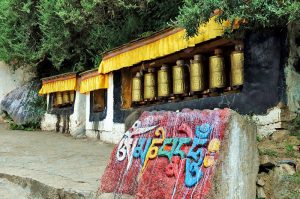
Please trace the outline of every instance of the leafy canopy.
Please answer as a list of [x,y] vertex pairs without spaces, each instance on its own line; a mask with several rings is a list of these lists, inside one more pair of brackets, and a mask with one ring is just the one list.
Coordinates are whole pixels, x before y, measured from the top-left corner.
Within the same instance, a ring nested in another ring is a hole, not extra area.
[[[270,28],[279,27],[286,27],[288,23],[296,22],[300,20],[300,0],[184,0],[184,4],[180,9],[180,13],[177,18],[176,25],[181,27],[185,27],[189,36],[197,34],[197,29],[200,24],[207,22],[210,17],[217,11],[218,16],[218,20],[229,20],[232,25],[240,25],[240,30]],[[230,26],[229,31],[232,29]]]
[[45,61],[49,62],[61,72],[72,71],[78,71],[93,68],[99,64],[100,55],[105,51],[136,38],[161,29],[166,27],[168,23],[178,15],[179,8],[182,4],[182,0],[166,0],[162,1],[156,0],[0,0],[0,60],[3,60],[17,67],[26,64],[36,65]]

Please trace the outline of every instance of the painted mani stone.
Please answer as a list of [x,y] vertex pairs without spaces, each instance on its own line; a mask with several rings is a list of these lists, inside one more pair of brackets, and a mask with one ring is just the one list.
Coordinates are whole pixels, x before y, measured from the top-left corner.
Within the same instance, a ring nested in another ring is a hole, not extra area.
[[[165,198],[188,198],[199,195],[203,196],[208,192],[216,163],[218,158],[229,113],[227,109],[211,111],[186,110],[181,112],[144,112],[139,119],[124,135],[112,154],[111,160],[101,180],[101,190],[104,192],[114,192],[141,196],[146,193],[150,198],[160,198],[160,194],[166,194]],[[156,180],[164,185],[164,190],[159,186],[155,184]]]

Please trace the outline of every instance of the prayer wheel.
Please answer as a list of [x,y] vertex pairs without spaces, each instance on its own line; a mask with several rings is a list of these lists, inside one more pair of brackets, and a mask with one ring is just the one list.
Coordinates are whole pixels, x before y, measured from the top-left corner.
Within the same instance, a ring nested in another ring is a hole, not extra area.
[[173,81],[173,94],[185,94],[186,90],[186,87],[184,79],[184,61],[182,60],[177,60],[176,63],[176,65],[172,67]]
[[70,102],[69,92],[68,91],[64,91],[66,92],[63,92],[63,101],[62,99],[63,103],[64,104],[69,104]]
[[158,87],[158,97],[168,97],[170,95],[169,80],[169,75],[168,70],[166,65],[162,65],[161,69],[159,70],[157,75]]
[[55,94],[56,102],[57,107],[58,106],[63,104],[62,93],[60,92],[56,92]]
[[53,98],[53,107],[57,107],[58,106],[57,101],[56,95],[54,95]]
[[70,102],[73,103],[75,99],[75,92],[74,91],[70,91]]
[[205,89],[204,76],[204,66],[202,60],[202,56],[200,55],[194,55],[194,60],[190,60],[190,88],[191,92],[195,92],[202,91]]
[[231,63],[231,86],[239,86],[243,85],[244,81],[244,60],[243,45],[241,44],[235,46],[235,51],[232,52],[230,57]]
[[156,95],[155,94],[156,88],[155,88],[156,86],[154,70],[152,69],[148,69],[148,73],[145,74],[144,79],[144,99],[147,100],[154,100]]
[[137,72],[135,77],[133,77],[132,82],[132,102],[139,102],[143,100],[142,95],[142,85],[141,74],[138,72]]
[[218,88],[222,88],[226,86],[225,65],[223,56],[220,54],[222,54],[222,50],[220,49],[215,49],[215,55],[210,57],[209,58],[209,76],[210,74],[209,81],[209,88],[212,89]]

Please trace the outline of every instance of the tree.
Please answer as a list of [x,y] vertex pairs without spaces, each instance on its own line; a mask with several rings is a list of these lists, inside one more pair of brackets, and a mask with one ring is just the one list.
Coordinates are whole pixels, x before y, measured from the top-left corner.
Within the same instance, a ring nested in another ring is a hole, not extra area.
[[26,64],[37,65],[46,61],[51,64],[61,72],[74,71],[79,71],[96,67],[101,59],[101,53],[131,40],[148,34],[166,27],[178,14],[179,8],[182,4],[182,0],[167,0],[163,1],[153,0],[20,0],[0,0],[0,59],[5,61],[16,67]]
[[[197,34],[197,29],[200,24],[207,22],[212,15],[217,13],[217,20],[221,21],[224,20],[229,20],[232,26],[236,24],[240,26],[239,30],[252,29],[252,30],[266,28],[279,28],[286,27],[288,23],[293,23],[300,19],[300,0],[184,0],[183,6],[180,9],[180,13],[177,18],[176,25],[181,27],[185,27],[189,36]],[[228,31],[231,33],[232,27],[228,27]]]

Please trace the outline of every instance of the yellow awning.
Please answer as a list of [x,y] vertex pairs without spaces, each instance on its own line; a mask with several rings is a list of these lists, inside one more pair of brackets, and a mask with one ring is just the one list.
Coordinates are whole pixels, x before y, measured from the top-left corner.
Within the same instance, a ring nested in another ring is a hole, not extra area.
[[76,75],[72,75],[70,76],[55,78],[51,79],[43,80],[43,83],[42,87],[39,92],[39,95],[42,95],[57,92],[67,91],[76,90],[76,84],[77,82]]
[[199,27],[198,35],[192,38],[186,39],[186,33],[185,29],[178,29],[180,28],[173,29],[151,38],[146,38],[128,45],[127,47],[124,47],[108,53],[104,55],[103,59],[99,67],[99,73],[105,74],[115,70],[118,70],[122,68],[131,66],[140,62],[157,58],[162,57],[166,55],[171,54],[184,49],[188,47],[192,47],[200,43],[223,35],[226,26],[228,26],[228,21],[221,24],[215,21],[215,17],[212,17],[209,22]]
[[80,93],[85,93],[96,90],[101,89],[107,89],[108,87],[108,74],[99,74],[98,71],[95,71],[95,73],[88,74],[83,76],[82,77],[80,84]]

